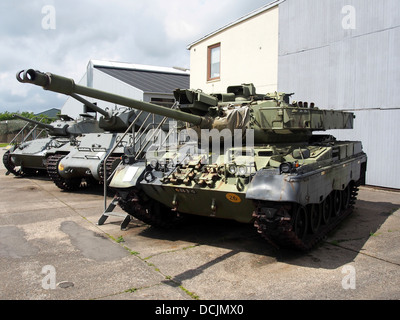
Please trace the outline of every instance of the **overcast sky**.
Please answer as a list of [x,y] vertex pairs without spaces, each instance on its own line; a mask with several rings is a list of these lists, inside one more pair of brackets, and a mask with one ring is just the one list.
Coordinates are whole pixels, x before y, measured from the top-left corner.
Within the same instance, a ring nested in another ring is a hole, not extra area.
[[36,113],[52,108],[61,108],[67,97],[53,93],[32,85],[19,83],[15,77],[16,73],[23,69],[33,68],[45,72],[50,72],[73,78],[77,83],[86,72],[86,67],[90,59],[106,60],[169,67],[177,66],[189,68],[189,52],[186,48],[188,44],[270,2],[271,0],[107,0],[0,0],[0,112],[31,111]]

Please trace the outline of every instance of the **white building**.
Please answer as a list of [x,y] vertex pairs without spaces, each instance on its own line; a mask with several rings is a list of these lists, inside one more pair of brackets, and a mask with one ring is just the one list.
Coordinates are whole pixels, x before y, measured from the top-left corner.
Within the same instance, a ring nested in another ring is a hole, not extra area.
[[211,33],[188,45],[187,49],[190,50],[190,66],[191,76],[190,87],[194,89],[201,89],[207,93],[226,92],[226,88],[231,85],[252,82],[260,92],[272,92],[277,90],[278,80],[278,47],[279,7],[275,1]]
[[[120,95],[139,100],[167,106],[171,106],[174,102],[173,90],[179,88],[185,89],[189,88],[190,75],[188,71],[184,71],[173,68],[152,66],[108,61],[90,60],[88,64],[86,72],[78,84]],[[61,113],[76,118],[83,112],[83,104],[70,97],[62,107]],[[113,108],[116,106],[106,102],[94,99],[83,97],[91,102],[96,102],[99,107],[106,108]]]
[[400,2],[395,0],[280,0],[274,1],[207,35],[189,45],[190,55],[191,80],[190,87],[202,89],[206,92],[225,92],[228,85],[251,82],[255,84],[258,93],[265,93],[273,91],[294,92],[293,100],[312,101],[320,108],[353,111],[356,116],[354,129],[330,132],[339,139],[361,140],[368,157],[367,184],[392,188],[400,188],[400,172],[397,168],[397,161],[400,157],[399,140],[400,106],[396,93],[400,85]]

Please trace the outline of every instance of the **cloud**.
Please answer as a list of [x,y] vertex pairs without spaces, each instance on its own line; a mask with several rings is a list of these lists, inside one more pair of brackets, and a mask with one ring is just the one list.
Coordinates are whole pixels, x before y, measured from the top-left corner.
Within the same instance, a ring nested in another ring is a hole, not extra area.
[[[33,68],[43,71],[47,71],[73,78],[78,82],[84,74],[88,61],[92,59],[106,60],[163,66],[172,66],[189,67],[189,53],[186,49],[187,45],[205,35],[270,2],[271,0],[145,0],[72,0],[68,1],[56,0],[0,0],[0,112],[22,110],[40,112],[49,108],[61,108],[67,97],[44,91],[40,88],[18,83],[15,77],[17,71],[27,68]],[[45,28],[51,18],[55,18],[55,29]],[[54,17],[50,11],[42,10],[46,6],[54,9]]]

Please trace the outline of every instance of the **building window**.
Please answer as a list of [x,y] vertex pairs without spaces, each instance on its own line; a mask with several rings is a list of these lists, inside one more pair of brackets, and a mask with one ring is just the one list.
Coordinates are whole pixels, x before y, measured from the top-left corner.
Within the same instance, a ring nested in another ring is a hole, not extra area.
[[218,43],[208,47],[208,54],[207,65],[208,63],[207,72],[207,80],[213,80],[220,79],[220,49],[220,43]]

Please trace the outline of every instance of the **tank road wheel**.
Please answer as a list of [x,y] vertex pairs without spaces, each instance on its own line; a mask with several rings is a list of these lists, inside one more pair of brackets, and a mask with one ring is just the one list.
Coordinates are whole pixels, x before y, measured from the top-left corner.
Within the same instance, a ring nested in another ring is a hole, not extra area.
[[56,154],[55,155],[49,156],[46,163],[46,166],[48,174],[51,179],[56,185],[59,188],[63,190],[69,191],[73,191],[79,188],[82,179],[80,178],[71,178],[69,179],[61,177],[58,171],[58,166],[60,162],[65,156],[66,155]]
[[21,174],[21,169],[16,169],[15,165],[12,163],[11,158],[10,150],[9,150],[3,154],[3,163],[5,167],[8,171],[7,174],[11,173],[15,175],[16,176],[20,176]]
[[298,239],[303,240],[304,240],[307,233],[308,219],[307,211],[305,207],[300,205],[297,208],[293,217],[293,230]]
[[308,205],[307,210],[309,214],[310,221],[309,225],[310,229],[310,231],[312,234],[316,234],[318,231],[320,227],[321,223],[321,213],[319,209],[319,206],[315,204],[310,204],[312,205]]
[[338,190],[335,190],[331,193],[333,193],[333,215],[334,217],[338,217],[341,213],[342,207],[342,191]]
[[342,196],[342,209],[345,210],[349,208],[350,207],[351,199],[351,192],[352,186],[351,188],[351,183],[349,183],[346,188],[342,191],[341,190]]
[[325,225],[329,224],[331,218],[332,212],[332,196],[330,195],[329,194],[319,206],[319,209],[321,213],[322,223]]
[[169,229],[177,226],[182,220],[182,216],[177,212],[171,211],[171,209],[156,201],[150,201],[145,205],[137,209],[136,214],[141,217],[140,221],[141,220],[146,223],[158,228]]
[[133,191],[126,197],[120,197],[118,202],[121,208],[129,214],[138,219],[149,225],[160,228],[167,229],[174,227],[181,224],[185,219],[185,215],[179,213],[171,210],[171,209],[156,201],[152,200],[144,201],[140,200],[140,191],[137,196]]
[[289,247],[304,251],[307,251],[311,249],[333,230],[347,217],[352,213],[353,206],[357,198],[359,182],[351,181],[345,190],[334,190],[319,204],[309,205],[305,207],[299,204],[282,204],[280,207],[274,206],[275,215],[271,217],[269,208],[273,207],[274,204],[260,201],[256,203],[256,209],[253,214],[254,219],[254,225],[263,238],[270,242],[275,247]]

